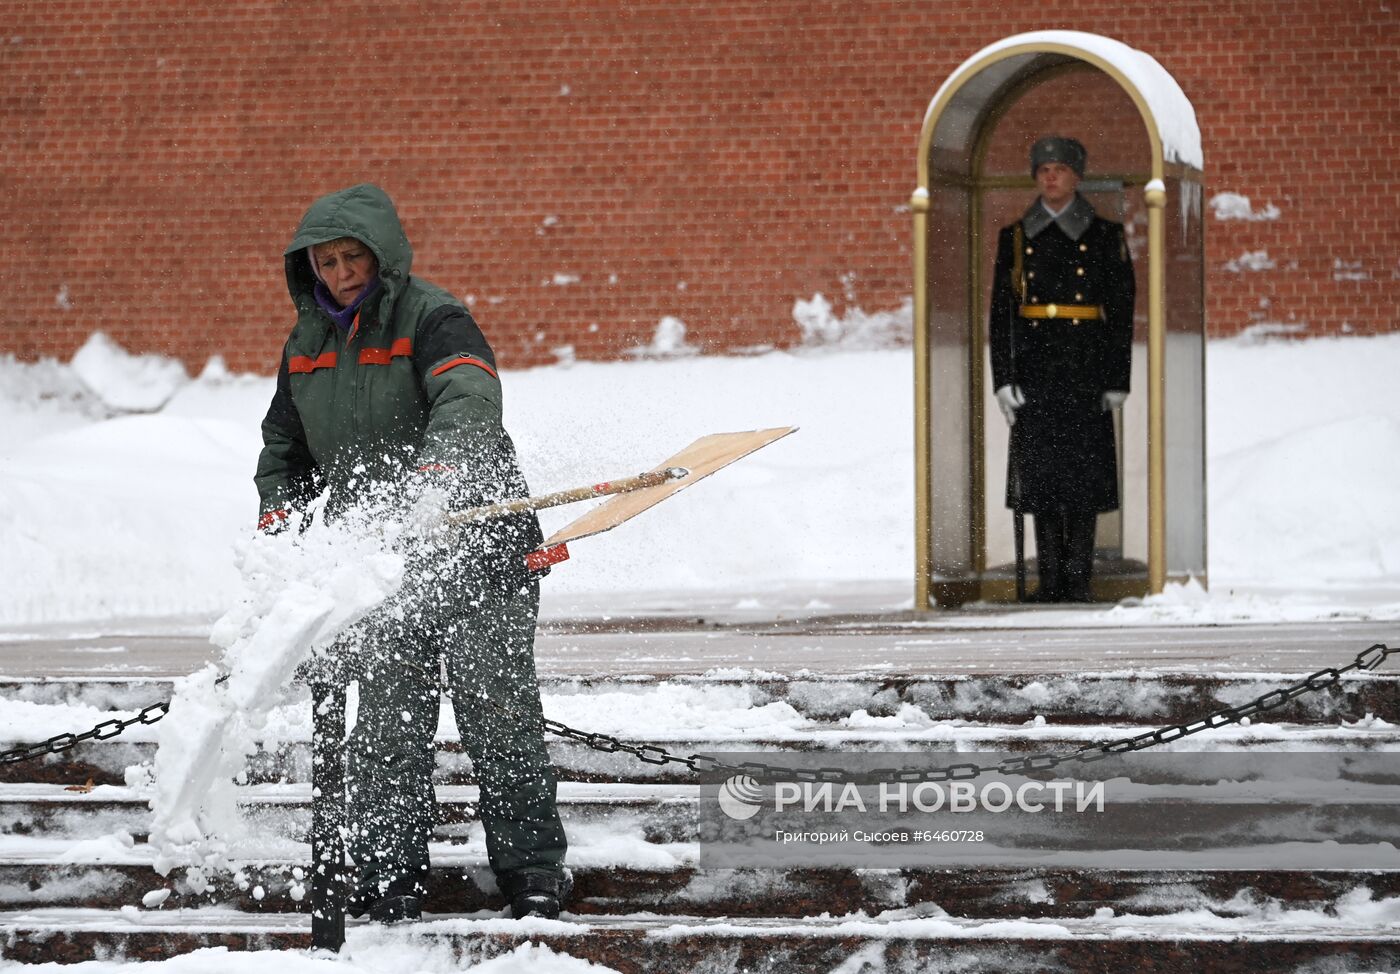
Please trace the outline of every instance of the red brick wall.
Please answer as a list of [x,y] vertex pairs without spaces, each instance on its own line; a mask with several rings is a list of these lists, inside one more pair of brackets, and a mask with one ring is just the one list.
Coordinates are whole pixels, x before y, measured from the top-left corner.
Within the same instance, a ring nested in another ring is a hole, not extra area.
[[[1161,2],[1089,0],[1061,5],[913,2],[479,0],[463,2],[305,4],[271,0],[196,6],[155,0],[7,2],[0,51],[3,253],[0,352],[67,357],[96,328],[134,349],[178,355],[194,369],[218,352],[236,369],[271,370],[290,321],[279,253],[306,204],[318,194],[366,179],[381,183],[397,201],[418,254],[416,272],[468,298],[507,367],[552,361],[555,347],[572,344],[580,358],[607,358],[648,340],[664,314],[685,320],[691,341],[709,350],[797,340],[791,304],[818,292],[869,311],[896,308],[911,289],[909,198],[918,130],[929,99],[954,67],[984,45],[1017,31],[1063,27],[1106,34],[1155,55],[1195,103],[1206,149],[1207,197],[1230,191],[1279,208],[1278,220],[1207,222],[1209,323],[1214,335],[1269,322],[1301,324],[1309,333],[1394,331],[1400,276],[1394,175],[1400,152],[1400,4],[1363,0]],[[1225,262],[1263,249],[1273,268],[1230,273]]]

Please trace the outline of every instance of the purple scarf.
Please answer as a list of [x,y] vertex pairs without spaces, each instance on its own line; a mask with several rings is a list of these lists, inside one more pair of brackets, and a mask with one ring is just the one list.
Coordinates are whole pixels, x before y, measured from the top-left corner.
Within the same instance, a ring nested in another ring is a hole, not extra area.
[[379,277],[375,277],[347,307],[341,308],[331,295],[325,284],[318,280],[314,287],[314,295],[319,305],[331,318],[340,330],[345,331],[349,329],[360,307],[364,301],[378,290],[380,285]]

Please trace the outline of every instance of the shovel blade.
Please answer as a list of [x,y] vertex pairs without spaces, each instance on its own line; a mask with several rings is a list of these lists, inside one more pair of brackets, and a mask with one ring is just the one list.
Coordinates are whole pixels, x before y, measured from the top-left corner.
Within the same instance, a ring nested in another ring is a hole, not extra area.
[[545,548],[601,533],[627,521],[690,485],[743,457],[795,431],[797,427],[781,427],[758,430],[713,434],[699,438],[678,453],[662,462],[652,470],[660,471],[670,467],[684,467],[690,471],[688,476],[652,487],[614,496],[557,531],[544,542]]

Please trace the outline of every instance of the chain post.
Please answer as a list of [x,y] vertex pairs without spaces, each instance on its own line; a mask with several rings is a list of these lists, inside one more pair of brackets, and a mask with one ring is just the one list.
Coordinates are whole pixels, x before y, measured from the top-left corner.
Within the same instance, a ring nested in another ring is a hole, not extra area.
[[347,890],[345,843],[344,747],[346,707],[346,690],[342,684],[316,684],[311,687],[313,723],[312,759],[311,895],[312,948],[339,952],[345,940],[345,917]]

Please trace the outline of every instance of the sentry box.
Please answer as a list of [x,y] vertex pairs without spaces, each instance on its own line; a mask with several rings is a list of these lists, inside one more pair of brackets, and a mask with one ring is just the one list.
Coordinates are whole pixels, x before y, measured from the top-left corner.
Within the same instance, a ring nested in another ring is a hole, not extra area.
[[[1076,137],[1088,147],[1088,166],[1080,190],[1103,217],[1124,223],[1137,281],[1131,394],[1116,416],[1120,510],[1098,517],[1093,595],[1108,600],[1160,592],[1167,581],[1207,580],[1206,538],[1203,214],[1203,153],[1194,110],[1171,75],[1150,56],[1106,37],[1074,31],[1044,31],[1012,36],[983,49],[963,63],[938,90],[928,108],[918,143],[917,185],[911,200],[914,234],[916,608],[956,606],[975,601],[1014,602],[1017,588],[1013,515],[1005,506],[1008,431],[993,397],[988,337],[989,303],[998,229],[1017,220],[1037,195],[1027,162],[1028,147],[1042,134]],[[1025,554],[1034,571],[1032,541]]]

